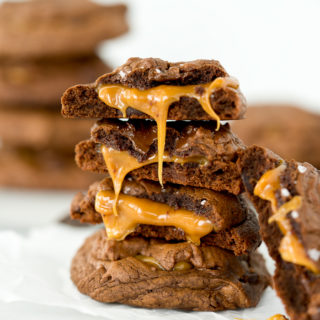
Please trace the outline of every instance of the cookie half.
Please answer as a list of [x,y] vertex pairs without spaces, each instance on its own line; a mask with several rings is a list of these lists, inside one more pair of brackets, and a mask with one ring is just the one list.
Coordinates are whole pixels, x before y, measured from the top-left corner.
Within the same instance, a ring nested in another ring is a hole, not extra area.
[[[241,141],[231,132],[228,124],[222,125],[219,131],[215,131],[216,125],[215,121],[193,121],[189,122],[183,121],[167,122],[165,154],[170,158],[167,162],[164,158],[162,180],[167,182],[211,189],[217,191],[225,191],[235,194],[240,194],[243,190],[242,182],[236,164],[238,154],[244,147]],[[127,173],[138,179],[145,179],[158,181],[158,163],[148,163],[148,159],[156,159],[157,147],[157,125],[152,121],[131,120],[127,121],[113,120],[103,120],[93,127],[90,140],[80,142],[76,147],[76,162],[81,169],[98,173],[109,174],[104,157],[101,151],[102,146],[119,151],[131,161],[137,162],[141,166]]]
[[291,319],[296,320],[320,319],[320,189],[320,172],[310,164],[297,162],[293,160],[287,162],[271,152],[261,147],[253,146],[242,153],[238,161],[239,167],[245,187],[259,215],[260,228],[262,237],[268,247],[270,255],[276,261],[276,269],[274,280],[276,290],[282,300]]
[[[73,86],[66,91],[62,98],[62,115],[69,118],[119,118],[154,119],[151,115],[136,108],[143,106],[140,102],[137,107],[129,104],[125,114],[102,99],[102,90],[107,86],[117,86],[119,90],[126,90],[136,96],[135,91],[129,89],[137,89],[137,95],[141,95],[143,91],[155,89],[160,91],[152,91],[151,96],[159,96],[161,99],[168,94],[162,89],[171,90],[174,86],[178,96],[169,104],[166,119],[171,120],[214,120],[212,112],[221,120],[242,119],[246,109],[246,102],[237,82],[229,76],[219,62],[214,60],[198,60],[187,62],[171,63],[157,58],[131,58],[123,65],[111,72],[100,77],[93,84]],[[207,107],[212,110],[211,114],[205,111],[200,101],[207,93]],[[211,90],[204,85],[215,82]],[[190,93],[184,93],[188,86],[194,86],[189,88]],[[163,108],[163,103],[159,109]],[[132,103],[137,100],[133,99]]]
[[[253,251],[260,245],[259,228],[255,214],[242,198],[229,194],[219,193],[208,189],[188,187],[177,185],[165,184],[163,190],[158,183],[145,180],[139,181],[131,179],[126,179],[123,185],[121,194],[131,197],[127,200],[132,200],[132,205],[136,205],[133,197],[147,200],[149,206],[156,205],[163,216],[169,210],[187,210],[194,221],[199,219],[204,219],[203,223],[208,220],[212,228],[202,234],[201,244],[206,245],[213,245],[227,249],[238,255],[246,254]],[[103,223],[101,212],[97,212],[96,203],[99,191],[113,191],[112,179],[108,178],[100,182],[92,185],[86,196],[79,192],[75,197],[71,206],[71,217],[86,223]],[[157,219],[161,223],[165,217],[160,217],[155,220],[154,224],[148,224],[144,223],[136,224],[128,235],[130,237],[140,236],[146,238],[152,238],[163,239],[167,241],[186,241],[188,238],[188,228],[183,229],[183,224],[173,225],[168,225],[156,222]],[[116,223],[114,230],[114,224],[111,230],[112,234],[120,234]],[[169,207],[162,209],[161,204],[164,204]],[[189,225],[194,222],[189,219]],[[184,217],[180,216],[180,221]],[[118,229],[118,233],[113,231]],[[121,216],[119,221],[122,221]]]

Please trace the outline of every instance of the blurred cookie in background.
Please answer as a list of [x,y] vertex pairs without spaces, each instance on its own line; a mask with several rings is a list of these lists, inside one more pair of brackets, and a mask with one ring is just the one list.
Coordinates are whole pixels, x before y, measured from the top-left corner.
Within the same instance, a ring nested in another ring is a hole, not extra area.
[[0,14],[0,56],[5,57],[27,57],[70,56],[87,55],[95,51],[98,44],[102,41],[119,36],[128,31],[128,27],[126,19],[126,6],[121,4],[109,5],[102,5],[86,0],[32,0],[34,1],[6,2],[1,5]]
[[61,97],[66,88],[76,84],[92,82],[100,75],[112,70],[96,53],[97,46],[101,41],[121,35],[128,30],[126,19],[126,7],[122,5],[102,5],[86,0],[34,0],[19,2],[5,2],[0,5],[0,139],[1,143],[0,154],[0,187],[46,188],[63,189],[84,189],[98,178],[95,174],[80,175],[74,163],[74,146],[78,141],[86,138],[93,122],[87,119],[74,126],[60,117]]
[[47,149],[39,151],[32,148],[24,147],[16,147],[12,148],[3,146],[0,153],[0,185],[8,187],[46,189],[73,189],[77,186],[82,189],[88,186],[88,182],[97,179],[97,175],[87,173],[79,174],[79,170],[74,163],[72,152],[61,152],[61,150],[51,149]]
[[62,57],[58,57],[30,59],[0,59],[0,104],[7,107],[16,106],[22,109],[26,107],[42,109],[45,108],[59,110],[60,108],[59,101],[64,90],[71,85],[79,83],[85,83],[90,79],[95,79],[99,74],[112,70],[94,53],[88,56]]
[[248,108],[245,120],[232,122],[231,126],[234,132],[249,146],[254,144],[262,146],[272,150],[287,160],[294,159],[298,161],[308,162],[320,169],[320,115],[312,113],[296,106],[284,105],[256,105]]

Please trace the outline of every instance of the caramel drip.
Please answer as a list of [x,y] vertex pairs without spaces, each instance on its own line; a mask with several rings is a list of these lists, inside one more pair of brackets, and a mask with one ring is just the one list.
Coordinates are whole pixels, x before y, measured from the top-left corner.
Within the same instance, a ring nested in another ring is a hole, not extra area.
[[219,116],[213,111],[210,101],[210,97],[214,90],[225,87],[230,87],[237,89],[239,85],[233,78],[220,78],[215,79],[213,82],[205,84],[181,86],[162,85],[146,90],[139,90],[134,88],[130,88],[120,85],[102,85],[98,93],[100,99],[109,106],[117,109],[121,111],[124,117],[126,117],[127,108],[130,107],[146,114],[153,118],[157,124],[158,150],[158,173],[160,185],[163,185],[162,176],[163,160],[165,144],[166,130],[166,124],[169,107],[174,102],[178,101],[183,96],[197,99],[205,112],[217,121],[217,130],[219,130],[220,124]]
[[[117,204],[119,195],[122,187],[123,181],[127,174],[132,171],[141,167],[157,162],[157,155],[153,155],[149,158],[143,162],[139,162],[136,158],[132,156],[126,151],[119,151],[106,146],[102,145],[101,149],[104,159],[107,168],[113,182],[115,197],[113,205],[113,211],[116,216],[117,214]],[[192,157],[184,158],[174,157],[170,157],[164,153],[163,161],[168,162],[184,163],[189,162],[196,162],[202,164],[206,164],[206,159],[202,157]]]
[[285,170],[286,166],[282,164],[274,169],[267,171],[260,179],[256,185],[254,191],[254,195],[271,202],[273,214],[269,219],[269,223],[276,222],[284,236],[281,240],[279,248],[279,252],[283,260],[296,264],[304,266],[315,273],[319,273],[320,271],[315,264],[307,255],[302,244],[297,237],[293,234],[290,222],[287,218],[287,214],[292,211],[297,210],[302,206],[302,196],[295,196],[278,208],[277,207],[277,200],[275,194],[275,192],[281,188],[280,177],[281,173]]
[[101,214],[105,225],[108,239],[119,240],[123,240],[129,234],[134,231],[139,224],[143,224],[161,226],[173,226],[181,229],[186,233],[187,240],[200,245],[200,238],[208,234],[215,228],[211,221],[204,217],[199,216],[192,212],[187,210],[181,209],[176,210],[165,204],[145,199],[138,198],[131,196],[120,194],[118,200],[118,216],[113,215],[113,205],[115,196],[113,192],[108,190],[98,192],[96,196],[95,207],[96,211]]

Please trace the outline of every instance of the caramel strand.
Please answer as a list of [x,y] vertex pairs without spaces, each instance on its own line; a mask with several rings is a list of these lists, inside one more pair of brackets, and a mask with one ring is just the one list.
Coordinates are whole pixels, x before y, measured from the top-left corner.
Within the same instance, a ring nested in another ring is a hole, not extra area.
[[223,87],[230,87],[237,89],[239,86],[238,82],[232,78],[224,78],[220,77],[209,83],[205,84],[181,86],[162,85],[146,90],[141,90],[113,84],[101,86],[98,90],[99,98],[106,104],[121,111],[123,116],[126,117],[127,108],[130,107],[146,114],[153,118],[157,124],[158,150],[158,175],[160,184],[163,185],[162,174],[166,132],[166,124],[169,108],[172,103],[178,101],[183,96],[197,99],[205,112],[217,121],[217,131],[220,127],[220,117],[213,111],[210,101],[211,94],[216,90]]
[[[134,170],[152,163],[157,163],[157,154],[153,155],[143,162],[139,162],[136,158],[130,155],[128,151],[119,151],[109,147],[102,145],[101,150],[107,168],[113,183],[115,197],[113,205],[113,211],[116,216],[117,214],[117,205],[118,199],[122,186],[124,179],[128,173]],[[204,157],[186,157],[188,158],[171,157],[165,154],[164,153],[163,161],[167,162],[184,163],[191,162],[195,162],[204,165],[208,162]]]

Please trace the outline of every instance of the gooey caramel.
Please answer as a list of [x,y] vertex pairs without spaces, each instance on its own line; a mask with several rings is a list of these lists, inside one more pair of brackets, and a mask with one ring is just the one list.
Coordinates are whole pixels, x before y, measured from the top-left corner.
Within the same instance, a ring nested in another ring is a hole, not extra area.
[[[138,255],[134,257],[143,262],[152,266],[159,270],[165,270],[162,266],[159,261],[152,257],[143,255]],[[175,271],[184,271],[189,270],[193,268],[192,264],[186,261],[180,261],[175,264],[172,270]]]
[[207,218],[199,216],[192,212],[187,210],[181,209],[176,210],[165,204],[145,199],[138,198],[128,195],[120,194],[118,200],[118,215],[113,215],[113,205],[115,196],[113,191],[106,190],[97,192],[95,206],[96,211],[102,215],[103,220],[106,230],[108,239],[119,240],[123,240],[129,234],[134,231],[139,224],[143,224],[159,226],[171,226],[182,229],[185,232],[187,240],[199,245],[202,237],[210,233],[214,228],[214,224]]
[[217,131],[220,126],[220,121],[219,117],[212,108],[210,101],[210,97],[213,92],[219,88],[228,87],[236,89],[239,87],[238,82],[231,78],[226,78],[218,77],[213,82],[205,84],[181,86],[162,85],[146,90],[139,90],[134,88],[130,88],[120,85],[104,85],[99,88],[98,93],[100,99],[109,106],[117,109],[121,111],[125,118],[128,106],[146,114],[153,118],[157,124],[158,150],[158,173],[160,185],[163,185],[162,178],[162,173],[166,131],[166,124],[169,108],[172,103],[178,101],[182,96],[194,98],[198,100],[204,111],[217,121]]
[[135,256],[136,259],[152,266],[159,270],[165,270],[162,266],[159,261],[152,257],[143,255],[139,255]]
[[275,192],[281,188],[280,177],[281,173],[286,169],[285,163],[279,166],[266,172],[259,180],[255,187],[254,194],[262,199],[270,201],[271,203],[273,214],[269,219],[269,223],[276,222],[284,236],[281,240],[279,248],[279,252],[283,260],[296,264],[304,266],[315,273],[319,273],[320,271],[315,264],[307,255],[302,244],[297,237],[293,234],[290,222],[287,218],[287,214],[292,211],[297,210],[302,206],[302,196],[295,196],[278,208],[277,207],[277,200],[275,194]]
[[[117,204],[119,195],[122,187],[123,181],[127,174],[132,171],[139,168],[158,161],[155,154],[143,162],[139,162],[136,158],[132,156],[126,151],[119,151],[109,147],[102,145],[101,150],[107,168],[113,183],[114,190],[115,196],[113,204],[113,211],[116,216],[117,214]],[[171,157],[165,154],[163,155],[163,161],[168,162],[184,163],[191,162],[195,162],[204,165],[206,164],[206,159],[203,157],[186,157],[188,158]]]

